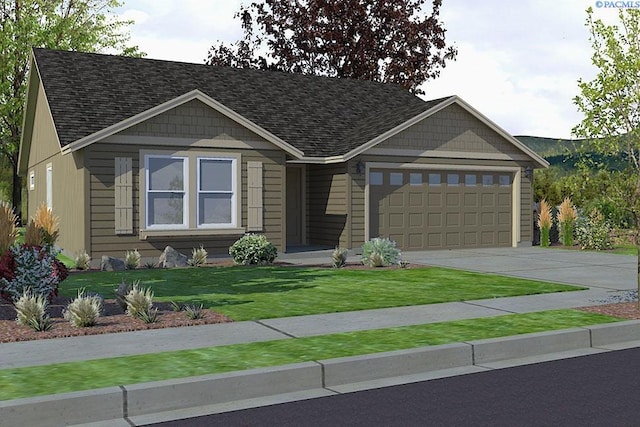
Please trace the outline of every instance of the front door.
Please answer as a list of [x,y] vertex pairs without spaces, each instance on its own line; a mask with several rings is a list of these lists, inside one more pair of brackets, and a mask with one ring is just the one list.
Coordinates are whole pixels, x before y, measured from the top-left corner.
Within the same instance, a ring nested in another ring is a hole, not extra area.
[[302,245],[302,169],[295,167],[288,167],[286,174],[286,242],[287,246]]

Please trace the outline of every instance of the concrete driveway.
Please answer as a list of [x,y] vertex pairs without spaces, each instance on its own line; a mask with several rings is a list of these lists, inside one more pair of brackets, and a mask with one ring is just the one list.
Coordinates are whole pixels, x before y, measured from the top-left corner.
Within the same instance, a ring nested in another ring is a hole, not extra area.
[[403,258],[412,263],[453,268],[547,281],[577,285],[611,291],[622,291],[636,289],[636,257],[597,252],[534,247],[523,247],[521,248],[502,248],[434,251],[403,252]]

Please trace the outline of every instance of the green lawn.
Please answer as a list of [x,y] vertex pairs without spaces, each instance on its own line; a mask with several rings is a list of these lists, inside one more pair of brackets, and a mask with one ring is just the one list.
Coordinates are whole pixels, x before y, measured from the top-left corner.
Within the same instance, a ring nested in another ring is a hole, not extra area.
[[535,313],[520,314],[373,330],[243,344],[124,357],[0,370],[0,400],[5,400],[161,380],[210,374],[318,360],[466,341],[614,322],[622,319],[574,310],[554,310]]
[[390,307],[406,306],[578,290],[584,288],[501,276],[433,267],[427,268],[364,270],[326,269],[291,267],[246,267],[238,266],[173,269],[149,269],[118,272],[98,272],[73,274],[61,284],[61,294],[73,298],[81,287],[112,299],[114,290],[123,279],[129,282],[140,280],[142,284],[153,289],[157,301],[203,304],[236,320],[250,320]]

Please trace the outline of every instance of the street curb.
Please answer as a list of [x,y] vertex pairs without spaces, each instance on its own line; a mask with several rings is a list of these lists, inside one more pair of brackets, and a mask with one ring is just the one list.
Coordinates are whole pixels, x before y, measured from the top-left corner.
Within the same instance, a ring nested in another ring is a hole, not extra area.
[[317,389],[332,391],[331,387],[380,379],[419,374],[461,367],[480,366],[484,363],[598,347],[640,339],[640,320],[634,320],[593,326],[427,347],[279,366],[226,373],[130,385],[93,390],[5,401],[0,401],[0,419],[10,425],[49,426],[54,419],[58,425],[70,425],[106,421],[129,422],[134,416],[137,424],[144,424],[145,418],[152,420],[155,414],[191,409],[225,403]]

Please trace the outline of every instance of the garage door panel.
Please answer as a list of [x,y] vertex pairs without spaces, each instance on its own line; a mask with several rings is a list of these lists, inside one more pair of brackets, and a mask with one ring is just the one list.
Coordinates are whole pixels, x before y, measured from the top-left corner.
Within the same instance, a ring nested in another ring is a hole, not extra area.
[[388,237],[395,240],[400,249],[432,249],[510,246],[512,242],[512,176],[508,180],[497,173],[482,173],[451,171],[424,171],[391,169],[373,171],[380,174],[375,180],[370,179],[369,193],[371,226],[369,235]]

